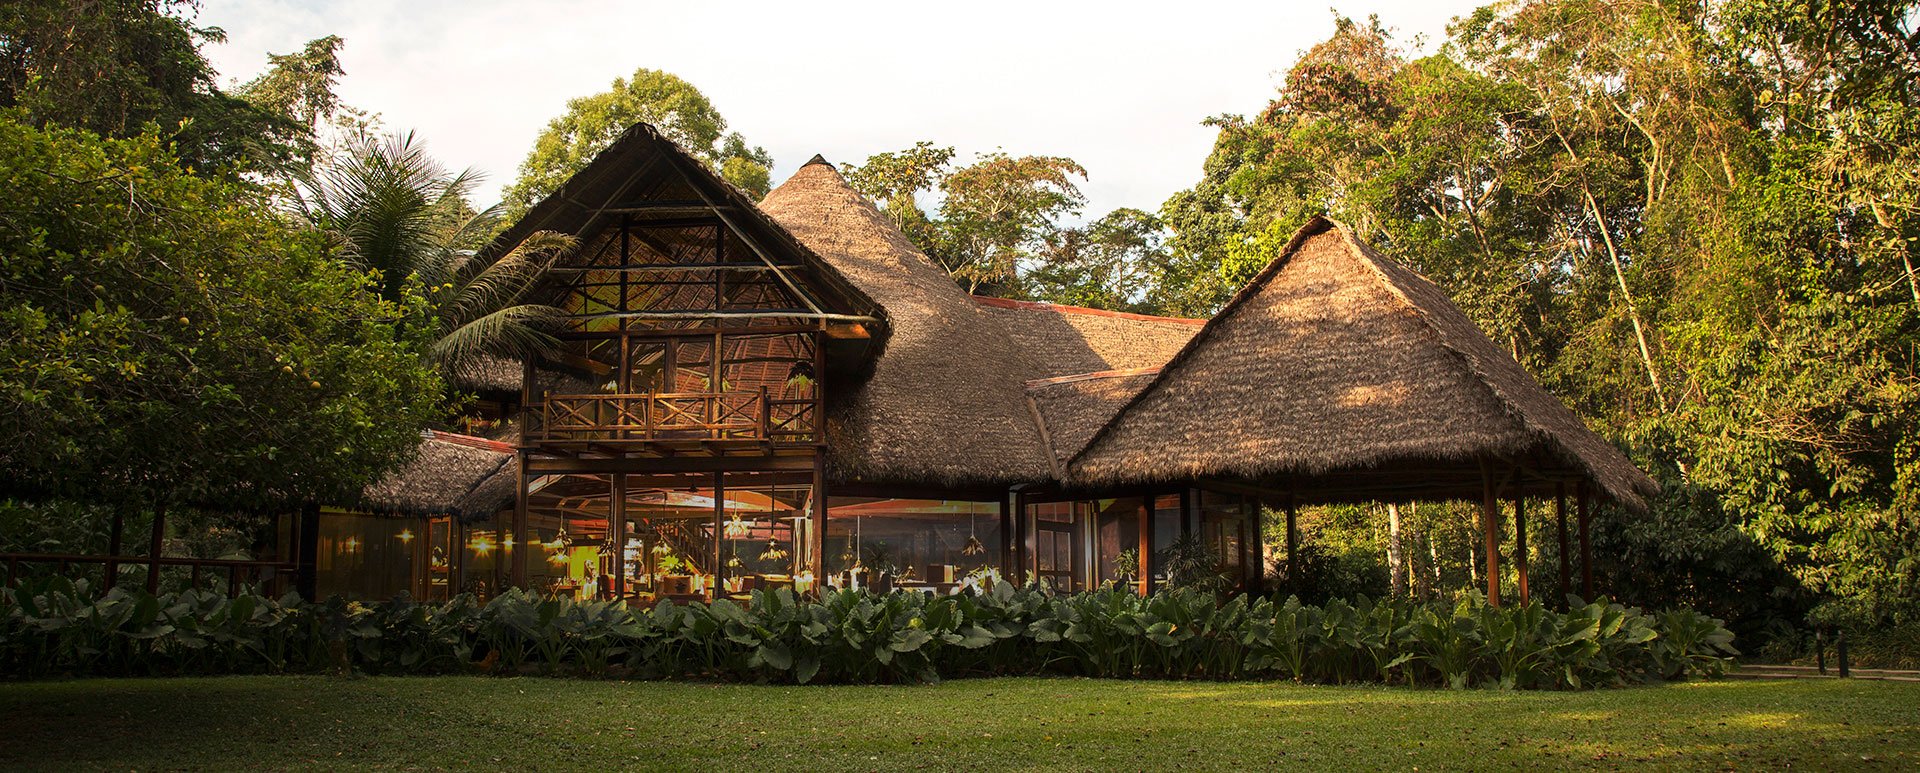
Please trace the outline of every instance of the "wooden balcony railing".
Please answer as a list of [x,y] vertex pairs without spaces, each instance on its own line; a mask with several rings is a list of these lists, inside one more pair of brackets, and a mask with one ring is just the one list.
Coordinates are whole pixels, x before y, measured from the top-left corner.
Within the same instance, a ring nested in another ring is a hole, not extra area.
[[548,395],[537,416],[538,424],[527,437],[534,442],[579,442],[636,443],[680,440],[757,441],[778,444],[810,444],[817,441],[817,401],[812,397],[776,398],[765,387],[755,392]]

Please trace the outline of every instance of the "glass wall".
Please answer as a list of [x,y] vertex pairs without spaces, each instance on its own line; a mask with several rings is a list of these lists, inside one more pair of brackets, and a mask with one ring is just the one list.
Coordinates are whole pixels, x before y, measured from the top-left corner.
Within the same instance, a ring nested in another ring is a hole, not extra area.
[[1257,530],[1253,528],[1253,520],[1258,511],[1245,495],[1204,491],[1199,492],[1200,533],[1203,543],[1220,557],[1220,571],[1234,579],[1237,584],[1244,584],[1249,575],[1249,567],[1257,565],[1256,560],[1248,555],[1257,540]]
[[403,593],[418,597],[424,589],[426,539],[426,519],[407,518],[329,511],[319,519],[316,547],[316,592],[321,599],[337,595],[353,600],[384,601]]
[[825,564],[828,583],[835,587],[866,587],[882,590],[889,588],[955,593],[966,587],[987,588],[1000,580],[1000,506],[998,502],[838,496],[830,498]]

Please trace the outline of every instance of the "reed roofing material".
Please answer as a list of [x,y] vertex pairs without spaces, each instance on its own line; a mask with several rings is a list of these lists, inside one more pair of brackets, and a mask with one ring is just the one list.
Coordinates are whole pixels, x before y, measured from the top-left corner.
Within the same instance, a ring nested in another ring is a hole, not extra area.
[[934,483],[951,486],[1002,485],[1050,479],[1052,468],[1026,403],[1023,382],[1044,375],[1027,353],[932,260],[908,242],[891,221],[858,194],[832,166],[817,157],[765,198],[760,208],[885,308],[891,335],[867,377],[859,385],[828,385],[830,464],[835,480],[875,483]]
[[450,515],[466,520],[489,517],[512,503],[514,496],[514,448],[508,444],[483,438],[436,431],[425,432],[415,457],[401,469],[365,489],[355,507],[377,513],[409,515]]
[[1207,321],[1117,312],[1064,305],[974,296],[973,301],[987,311],[1032,358],[1047,377],[1126,369],[1157,367],[1166,362],[1203,327]]
[[1471,467],[1484,459],[1547,458],[1586,475],[1614,500],[1637,509],[1659,488],[1614,447],[1596,435],[1487,338],[1430,281],[1384,257],[1332,220],[1318,217],[1299,230],[1285,249],[1104,426],[1068,466],[1068,477],[1077,485],[1106,485],[1220,478],[1296,481],[1355,470],[1391,471],[1394,467],[1436,461]]
[[1058,469],[1064,469],[1069,461],[1113,416],[1148,384],[1159,371],[1157,367],[1090,373],[1035,380],[1027,383],[1027,391]]

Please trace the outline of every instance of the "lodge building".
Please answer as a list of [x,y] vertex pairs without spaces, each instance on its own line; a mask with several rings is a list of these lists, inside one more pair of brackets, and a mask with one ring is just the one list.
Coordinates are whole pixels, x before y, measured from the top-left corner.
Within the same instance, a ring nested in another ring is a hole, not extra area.
[[567,312],[563,353],[529,362],[491,361],[459,375],[493,425],[467,435],[428,433],[414,462],[353,500],[315,509],[291,531],[305,594],[435,599],[514,586],[636,602],[746,598],[756,589],[862,586],[948,593],[998,582],[1044,581],[1067,590],[1116,583],[1148,592],[1165,579],[1167,547],[1206,551],[1244,589],[1267,582],[1260,512],[1286,513],[1282,573],[1294,542],[1293,508],[1326,502],[1469,500],[1482,503],[1488,580],[1499,578],[1501,502],[1557,501],[1563,544],[1569,498],[1575,503],[1583,548],[1590,499],[1639,510],[1657,486],[1490,342],[1435,286],[1324,218],[1313,220],[1211,320],[1178,319],[970,296],[818,156],[757,204],[652,129],[637,125],[488,248],[504,251],[538,230],[573,234],[580,243],[545,274],[541,300]]

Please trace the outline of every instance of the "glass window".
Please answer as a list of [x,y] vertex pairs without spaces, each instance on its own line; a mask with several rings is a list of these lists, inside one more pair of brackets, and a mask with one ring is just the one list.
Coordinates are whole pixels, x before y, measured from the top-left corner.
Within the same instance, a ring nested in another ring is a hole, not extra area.
[[[1001,534],[998,502],[864,497],[832,497],[826,544],[825,564],[829,581],[836,586],[868,587],[883,582],[897,588],[952,593],[969,586],[984,588],[999,580]],[[1046,555],[1054,556],[1050,544]]]

